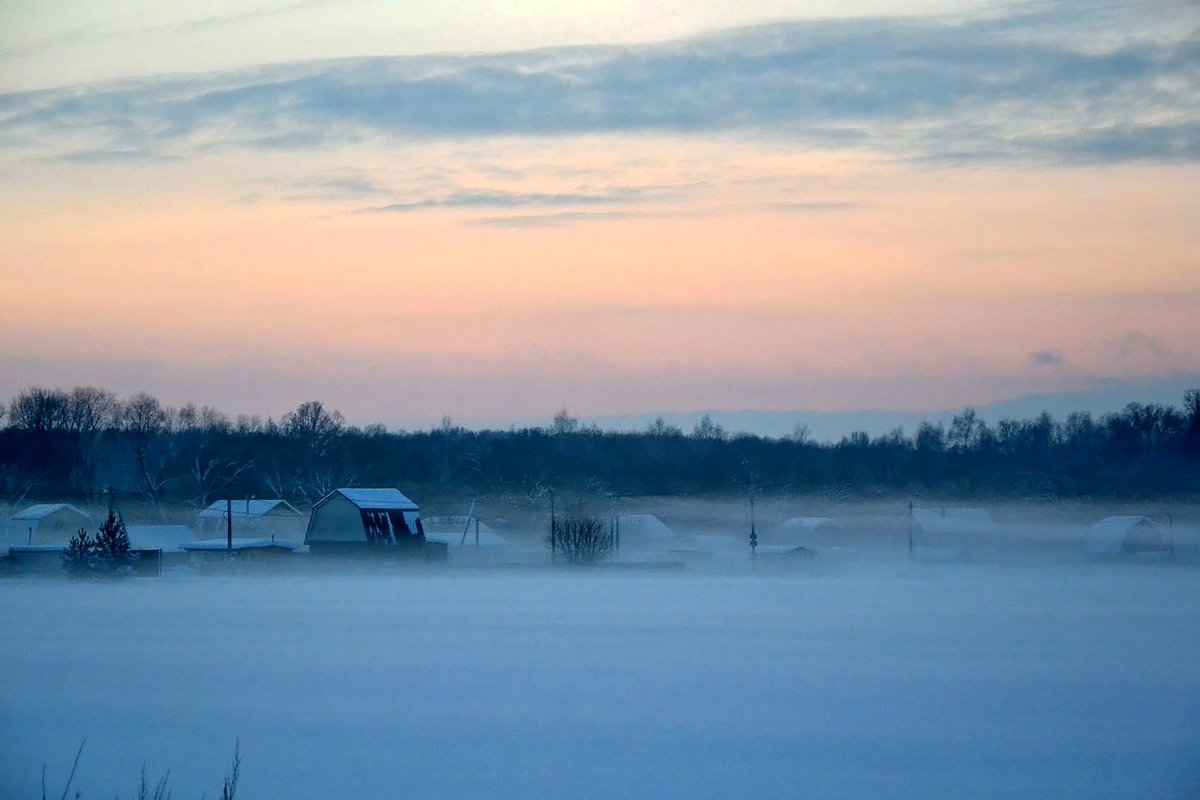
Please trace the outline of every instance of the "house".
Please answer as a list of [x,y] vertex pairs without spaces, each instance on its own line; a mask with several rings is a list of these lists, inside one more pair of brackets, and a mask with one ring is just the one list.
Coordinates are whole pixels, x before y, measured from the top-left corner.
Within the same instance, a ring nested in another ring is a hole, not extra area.
[[447,546],[445,542],[427,543],[418,505],[396,488],[338,488],[315,504],[308,525],[304,540],[313,554],[379,553],[389,550],[393,555],[418,554],[428,557],[432,553],[444,557]]
[[259,537],[298,540],[302,534],[304,514],[288,502],[280,498],[217,500],[199,512],[197,530],[200,538],[223,537],[227,534],[227,519],[232,519],[234,535],[243,538]]
[[92,518],[86,513],[74,506],[66,503],[32,505],[10,517],[8,529],[8,541],[10,545],[38,546],[42,545],[65,547],[81,528],[91,531],[94,525]]
[[1109,516],[1094,524],[1088,531],[1085,537],[1084,548],[1085,553],[1092,556],[1112,556],[1141,554],[1158,555],[1170,554],[1171,547],[1168,538],[1160,527],[1146,516]]

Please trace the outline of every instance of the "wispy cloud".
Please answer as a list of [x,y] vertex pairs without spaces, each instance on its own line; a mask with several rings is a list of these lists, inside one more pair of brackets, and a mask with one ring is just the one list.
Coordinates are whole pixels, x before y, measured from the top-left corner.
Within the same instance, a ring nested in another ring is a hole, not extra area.
[[964,162],[1007,160],[1062,163],[1200,160],[1200,45],[1188,30],[1137,36],[1142,19],[1113,5],[1098,6],[1085,22],[1073,4],[1045,2],[997,16],[809,21],[735,30],[666,44],[620,47],[566,48],[494,55],[410,57],[321,62],[0,96],[0,148],[42,156],[77,152],[83,139],[96,151],[184,154],[209,148],[312,149],[379,136],[407,140],[438,137],[551,136],[602,132],[700,134],[732,132],[779,138],[800,146],[872,149],[917,161]]
[[439,197],[394,203],[361,209],[364,212],[381,212],[400,213],[413,212],[438,208],[457,209],[536,207],[582,206],[604,204],[631,203],[644,197],[640,190],[630,188],[598,193],[528,193],[488,190],[457,192]]
[[650,212],[617,211],[571,211],[546,214],[527,214],[484,217],[471,220],[469,224],[474,227],[484,227],[508,229],[520,229],[558,227],[590,222],[601,222],[627,219],[635,217],[649,217],[662,215]]
[[1041,350],[1033,352],[1029,356],[1029,360],[1032,365],[1043,367],[1057,367],[1065,364],[1065,357],[1060,351],[1054,350]]

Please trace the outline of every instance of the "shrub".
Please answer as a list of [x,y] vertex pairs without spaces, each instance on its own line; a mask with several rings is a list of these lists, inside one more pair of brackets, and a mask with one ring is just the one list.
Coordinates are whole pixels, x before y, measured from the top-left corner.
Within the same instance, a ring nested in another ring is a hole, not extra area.
[[613,543],[613,534],[602,519],[592,516],[584,517],[567,517],[553,520],[547,541],[554,555],[560,554],[573,563],[596,563],[603,560],[611,552]]

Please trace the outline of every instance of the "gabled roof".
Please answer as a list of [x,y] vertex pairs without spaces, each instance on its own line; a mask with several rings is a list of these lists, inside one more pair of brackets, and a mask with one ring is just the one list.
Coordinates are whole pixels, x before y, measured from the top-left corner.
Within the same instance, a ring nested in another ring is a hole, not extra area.
[[997,531],[997,526],[986,510],[979,508],[919,508],[913,510],[913,517],[922,530],[929,533],[941,533],[978,534],[991,533]]
[[[232,499],[232,515],[235,519],[264,516],[282,507],[299,516],[304,516],[299,510],[283,499],[276,498],[272,499]],[[214,502],[198,514],[202,518],[224,518],[229,501],[222,499]]]
[[[292,551],[300,550],[300,545],[289,541],[266,538],[236,538],[232,539],[232,549],[236,551],[277,548]],[[227,549],[229,544],[226,539],[220,538],[190,542],[180,545],[181,549],[190,552],[220,551]]]
[[339,488],[321,500],[317,505],[324,503],[335,495],[340,495],[362,510],[395,510],[418,511],[419,507],[397,489],[389,488]]
[[90,520],[89,515],[71,504],[63,503],[56,504],[39,504],[31,506],[13,515],[10,519],[29,521],[40,520],[65,509]]
[[632,543],[636,540],[651,540],[666,541],[674,538],[674,532],[655,515],[638,513],[619,515],[617,519],[622,544]]

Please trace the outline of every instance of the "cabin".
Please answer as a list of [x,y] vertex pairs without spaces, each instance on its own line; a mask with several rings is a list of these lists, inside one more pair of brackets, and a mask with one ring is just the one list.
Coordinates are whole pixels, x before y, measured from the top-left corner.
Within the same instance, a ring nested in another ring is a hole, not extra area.
[[1171,545],[1162,529],[1146,516],[1109,516],[1094,524],[1087,532],[1084,543],[1084,550],[1087,555],[1096,557],[1137,555],[1164,556],[1170,553]]
[[73,505],[65,503],[33,505],[11,516],[9,520],[7,537],[10,544],[20,546],[54,546],[65,547],[73,536],[82,528],[92,531],[94,523],[89,515]]
[[447,546],[445,542],[427,543],[418,505],[395,488],[338,488],[316,503],[309,521],[304,541],[314,555],[359,554],[434,557],[445,557]]
[[278,498],[222,500],[215,501],[199,513],[197,528],[200,538],[225,537],[227,533],[227,519],[231,518],[234,536],[242,538],[273,538],[298,541],[303,534],[304,514],[285,500]]

